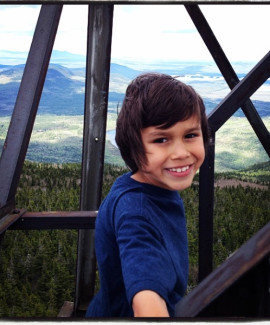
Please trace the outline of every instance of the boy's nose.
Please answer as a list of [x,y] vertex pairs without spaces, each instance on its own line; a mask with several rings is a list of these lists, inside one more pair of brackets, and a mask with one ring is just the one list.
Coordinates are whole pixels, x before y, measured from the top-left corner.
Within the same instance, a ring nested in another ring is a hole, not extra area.
[[189,157],[190,155],[190,153],[187,147],[182,143],[177,142],[173,147],[173,148],[171,156],[172,159],[185,159]]

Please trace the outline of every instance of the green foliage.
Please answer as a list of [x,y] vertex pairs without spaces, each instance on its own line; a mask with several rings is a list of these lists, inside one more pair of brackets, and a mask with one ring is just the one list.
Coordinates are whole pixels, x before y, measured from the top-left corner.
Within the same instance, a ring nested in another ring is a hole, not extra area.
[[[232,116],[217,132],[215,142],[215,167],[218,172],[234,170],[241,170],[257,163],[265,161],[269,158],[266,152],[257,137],[247,119],[243,117],[238,117]],[[270,125],[270,118],[268,116],[263,118],[264,125],[269,129]]]
[[[55,231],[8,231],[5,235],[1,248],[1,264],[0,281],[2,285],[2,289],[0,293],[0,298],[2,309],[2,317],[29,317],[56,316],[65,300],[73,300],[75,275],[76,249],[76,240],[77,236],[75,231]],[[70,247],[67,242],[71,242]]]
[[270,209],[270,190],[263,190],[246,187],[238,186],[225,189],[227,190],[217,188],[215,192],[215,204],[214,227],[214,266],[218,265],[222,262],[257,232],[261,228],[268,222],[270,221],[270,217],[269,213]]
[[[65,300],[73,301],[75,288],[77,241],[77,231],[73,230],[23,231],[10,231],[6,232],[0,247],[0,317],[56,317]],[[266,185],[268,189],[253,188],[249,186],[223,187],[217,187],[215,191],[214,240],[214,267],[221,263],[264,225],[269,221],[270,200],[269,181],[269,162],[238,172],[217,174],[216,180],[232,179],[251,182]],[[80,185],[81,169],[79,164],[46,164],[25,162],[16,198],[16,204],[18,208],[26,208],[30,211],[42,211],[65,210],[70,211],[79,209]],[[190,266],[189,291],[197,284],[198,260],[198,185],[197,180],[192,186],[181,193],[185,206],[189,244]],[[127,171],[124,167],[105,164],[102,199],[106,196],[116,177]]]
[[[270,221],[270,217],[269,213],[270,209],[270,161],[258,164],[241,171],[235,172],[217,173],[214,180],[219,181],[219,186],[215,187],[214,200],[214,245],[213,249],[214,261],[214,268],[218,266],[268,222]],[[189,244],[190,272],[189,270],[189,285],[188,290],[190,290],[197,284],[198,262],[198,199],[199,190],[198,185],[193,185],[181,193],[184,202],[186,213]],[[222,186],[223,180],[231,180],[231,185]],[[243,182],[240,186],[237,181]],[[195,180],[199,179],[196,176]]]
[[[75,285],[75,274],[77,247],[77,230],[62,230],[36,231],[7,231],[0,247],[0,282],[2,286],[0,293],[0,317],[33,317],[56,316],[65,300],[73,300]],[[41,164],[26,162],[21,178],[16,198],[16,204],[18,208],[25,207],[30,211],[79,210],[80,180],[80,165],[76,164],[55,165],[51,164]]]
[[216,175],[216,179],[236,179],[241,180],[247,182],[255,183],[263,185],[270,186],[270,161],[262,163],[260,163],[253,165],[252,166],[237,172],[226,172],[220,173]]

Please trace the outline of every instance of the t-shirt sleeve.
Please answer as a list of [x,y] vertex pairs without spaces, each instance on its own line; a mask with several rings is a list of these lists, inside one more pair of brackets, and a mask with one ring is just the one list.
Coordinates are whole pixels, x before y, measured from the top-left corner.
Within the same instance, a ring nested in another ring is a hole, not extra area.
[[172,261],[170,256],[166,248],[160,231],[147,215],[142,215],[140,209],[137,209],[133,203],[126,211],[116,214],[115,221],[115,230],[116,238],[119,248],[123,277],[126,289],[127,298],[131,306],[134,295],[140,291],[145,290],[152,290],[159,294],[168,303],[170,292],[172,292],[175,284],[176,278]]

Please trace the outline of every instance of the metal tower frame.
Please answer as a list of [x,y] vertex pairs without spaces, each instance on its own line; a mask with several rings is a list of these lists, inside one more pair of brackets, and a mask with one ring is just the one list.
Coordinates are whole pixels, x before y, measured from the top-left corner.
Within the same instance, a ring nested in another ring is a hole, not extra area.
[[[95,266],[95,259],[93,239],[95,218],[101,199],[101,193],[103,169],[109,82],[111,44],[114,4],[163,4],[167,1],[120,1],[58,0],[54,1],[10,0],[3,0],[1,4],[42,4],[20,87],[0,161],[0,240],[7,229],[79,229],[76,292],[74,314],[79,316],[83,314],[94,292]],[[80,211],[66,212],[44,212],[40,213],[28,212],[24,209],[18,210],[15,205],[15,197],[30,138],[38,108],[63,5],[71,3],[76,4],[88,4],[89,11],[88,24],[85,99],[83,155],[82,160],[82,181],[80,205]],[[199,207],[199,280],[204,279],[213,269],[213,225],[215,134],[220,127],[241,107],[263,147],[270,157],[270,135],[258,113],[249,98],[270,76],[270,51],[266,54],[250,72],[240,82],[237,76],[209,25],[199,8],[199,4],[211,3],[208,1],[201,1],[195,2],[191,1],[170,1],[171,4],[184,5],[228,85],[232,90],[216,108],[208,116],[211,134],[213,140],[204,163],[200,170]],[[256,4],[260,2],[248,1],[237,1],[212,1],[211,4],[226,3],[249,3]],[[91,253],[87,247],[91,247]]]

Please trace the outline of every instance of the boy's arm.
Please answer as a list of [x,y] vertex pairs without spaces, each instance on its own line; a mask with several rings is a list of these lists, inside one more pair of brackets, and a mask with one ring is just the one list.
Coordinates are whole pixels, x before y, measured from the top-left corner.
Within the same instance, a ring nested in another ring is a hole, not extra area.
[[156,292],[149,290],[144,290],[139,292],[135,295],[133,299],[132,306],[134,314],[134,317],[169,317],[169,315],[165,300],[158,294]]

